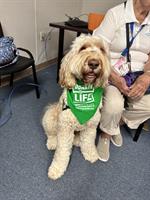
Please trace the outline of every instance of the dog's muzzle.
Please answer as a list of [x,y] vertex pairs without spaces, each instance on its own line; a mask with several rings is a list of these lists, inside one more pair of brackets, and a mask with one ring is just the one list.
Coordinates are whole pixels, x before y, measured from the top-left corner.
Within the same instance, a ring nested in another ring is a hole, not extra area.
[[88,70],[87,68],[84,72],[83,70],[83,79],[85,83],[92,83],[99,77],[101,69],[101,64],[100,60],[93,58],[92,58],[87,61]]
[[88,59],[88,64],[89,68],[93,70],[99,67],[100,64],[98,60],[94,59],[90,59],[89,61]]

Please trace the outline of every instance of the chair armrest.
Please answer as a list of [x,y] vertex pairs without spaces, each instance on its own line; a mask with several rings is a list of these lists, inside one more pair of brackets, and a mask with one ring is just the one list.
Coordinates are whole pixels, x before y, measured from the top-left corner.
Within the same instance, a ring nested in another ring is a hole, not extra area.
[[22,48],[20,48],[20,47],[16,49],[26,52],[29,56],[31,58],[34,60],[34,58],[32,54],[29,50]]

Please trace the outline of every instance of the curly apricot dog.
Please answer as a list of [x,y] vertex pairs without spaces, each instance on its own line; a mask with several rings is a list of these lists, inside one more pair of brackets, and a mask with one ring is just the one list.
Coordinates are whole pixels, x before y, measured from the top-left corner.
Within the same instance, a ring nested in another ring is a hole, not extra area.
[[[92,163],[98,159],[98,155],[95,144],[96,130],[98,124],[100,119],[100,109],[102,104],[100,98],[99,91],[97,97],[99,102],[96,107],[96,110],[91,114],[88,119],[88,115],[91,111],[95,104],[93,103],[94,99],[94,95],[93,91],[101,89],[105,86],[108,81],[108,77],[110,73],[110,67],[108,49],[105,43],[99,38],[95,36],[83,35],[75,39],[68,54],[63,58],[60,70],[59,76],[61,85],[64,89],[63,93],[60,98],[59,102],[48,106],[42,120],[42,124],[44,128],[45,132],[47,136],[47,148],[50,150],[55,150],[54,158],[49,168],[48,173],[48,177],[52,179],[58,179],[63,175],[67,168],[69,161],[72,149],[73,144],[80,147],[82,153],[84,158]],[[69,103],[71,95],[74,95],[74,98],[70,104]],[[78,107],[74,114],[74,103]],[[79,117],[75,114],[78,113]],[[85,104],[79,104],[82,102]]]

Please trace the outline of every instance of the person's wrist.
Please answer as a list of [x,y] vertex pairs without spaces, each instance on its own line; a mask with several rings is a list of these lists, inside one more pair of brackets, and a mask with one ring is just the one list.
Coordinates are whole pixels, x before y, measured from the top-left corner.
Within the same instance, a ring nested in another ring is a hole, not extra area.
[[144,72],[144,74],[149,76],[150,78],[150,70],[148,70]]
[[118,72],[117,74],[114,70],[112,70],[109,78],[111,82],[112,81],[117,80],[115,79],[119,77],[119,76]]
[[146,77],[146,79],[149,85],[150,85],[150,69],[149,71],[145,71],[144,74]]

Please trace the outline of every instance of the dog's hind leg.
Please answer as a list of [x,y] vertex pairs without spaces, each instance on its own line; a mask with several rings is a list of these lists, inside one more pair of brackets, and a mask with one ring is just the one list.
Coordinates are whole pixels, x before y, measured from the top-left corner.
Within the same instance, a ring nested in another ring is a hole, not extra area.
[[60,126],[60,130],[58,134],[57,141],[57,145],[53,160],[51,166],[49,168],[48,173],[48,177],[55,180],[56,179],[60,178],[64,173],[66,170],[70,159],[70,155],[72,150],[74,135],[74,131],[66,125],[62,125],[64,126]]
[[96,132],[95,128],[90,128],[86,129],[87,130],[81,132],[80,135],[80,142],[81,140],[80,145],[81,151],[85,159],[86,160],[90,161],[92,163],[98,160],[98,155],[95,143],[96,133]]
[[46,111],[43,117],[42,122],[43,127],[46,135],[47,135],[47,147],[49,150],[53,150],[56,149],[57,143],[57,124],[59,111],[59,107],[58,104],[54,104],[49,106],[48,106]]

